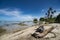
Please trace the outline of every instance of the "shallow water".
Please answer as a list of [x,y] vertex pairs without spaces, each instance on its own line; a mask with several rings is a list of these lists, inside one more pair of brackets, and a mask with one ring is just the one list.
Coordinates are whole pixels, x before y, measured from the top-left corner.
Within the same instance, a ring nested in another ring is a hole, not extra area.
[[28,25],[26,26],[17,25],[21,22],[9,22],[3,21],[5,22],[0,22],[0,27],[2,27],[2,28],[7,30],[7,32],[11,32],[17,30],[29,27],[30,27],[34,24],[31,22],[27,22],[23,23]]

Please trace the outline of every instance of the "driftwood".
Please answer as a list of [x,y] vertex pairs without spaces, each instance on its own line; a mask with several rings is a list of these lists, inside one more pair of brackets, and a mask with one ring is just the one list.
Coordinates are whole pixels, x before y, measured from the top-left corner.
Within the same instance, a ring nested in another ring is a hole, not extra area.
[[43,33],[37,32],[36,32],[33,34],[31,35],[34,36],[36,38],[43,38],[45,36],[55,28],[53,27],[50,28],[45,30],[44,31]]

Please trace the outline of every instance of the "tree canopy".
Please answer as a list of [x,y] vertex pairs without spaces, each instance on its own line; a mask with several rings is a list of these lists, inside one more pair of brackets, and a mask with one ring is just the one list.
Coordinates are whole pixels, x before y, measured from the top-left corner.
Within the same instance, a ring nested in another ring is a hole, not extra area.
[[55,21],[58,23],[60,23],[60,14],[57,16]]
[[38,21],[36,17],[33,21],[34,23],[38,23]]
[[44,18],[40,18],[39,21],[44,21],[45,19]]
[[51,7],[47,10],[46,17],[46,21],[50,23],[54,22],[54,20],[53,16],[56,11],[57,10],[53,10]]

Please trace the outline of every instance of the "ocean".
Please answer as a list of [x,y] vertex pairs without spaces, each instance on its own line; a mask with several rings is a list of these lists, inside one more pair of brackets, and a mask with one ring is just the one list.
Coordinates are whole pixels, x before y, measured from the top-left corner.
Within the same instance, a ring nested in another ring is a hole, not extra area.
[[10,32],[21,29],[25,28],[30,27],[32,26],[33,22],[25,22],[23,23],[28,25],[27,26],[23,26],[17,25],[22,22],[18,21],[1,21],[0,23],[0,27],[3,27],[1,28],[8,30],[6,31]]

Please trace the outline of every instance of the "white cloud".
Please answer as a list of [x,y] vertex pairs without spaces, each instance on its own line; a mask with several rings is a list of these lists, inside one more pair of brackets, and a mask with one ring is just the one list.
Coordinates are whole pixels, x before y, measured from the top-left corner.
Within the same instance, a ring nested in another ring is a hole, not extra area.
[[8,10],[10,9],[4,10],[6,9],[0,9],[0,14],[3,14],[9,16],[14,16],[18,17],[20,13],[21,15],[22,12],[17,10],[9,11]]
[[60,9],[56,9],[56,13],[54,15],[55,17],[60,14]]
[[60,14],[60,12],[56,12],[54,15],[55,17]]
[[7,16],[11,16],[12,17],[8,19],[17,20],[25,21],[32,20],[33,18],[37,18],[31,15],[24,15],[22,14],[23,12],[16,9],[12,10],[6,9],[0,9],[0,14],[3,14]]

